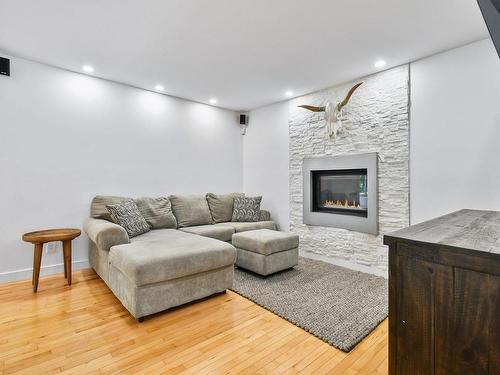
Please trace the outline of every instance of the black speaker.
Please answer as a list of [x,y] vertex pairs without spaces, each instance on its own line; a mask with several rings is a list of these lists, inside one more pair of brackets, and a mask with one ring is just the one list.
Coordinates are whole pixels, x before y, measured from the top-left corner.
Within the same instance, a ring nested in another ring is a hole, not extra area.
[[10,60],[6,58],[0,57],[0,74],[3,75],[10,76]]
[[248,117],[246,114],[240,114],[240,125],[247,125],[247,121]]

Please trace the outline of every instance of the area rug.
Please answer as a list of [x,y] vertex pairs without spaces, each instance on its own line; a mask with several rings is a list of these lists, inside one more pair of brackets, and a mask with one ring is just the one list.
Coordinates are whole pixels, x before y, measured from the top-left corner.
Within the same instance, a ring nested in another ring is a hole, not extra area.
[[232,290],[307,331],[342,351],[348,352],[388,316],[388,293],[387,280],[381,277],[351,270],[324,262],[300,257],[298,266],[293,269],[263,278],[255,274],[237,268]]

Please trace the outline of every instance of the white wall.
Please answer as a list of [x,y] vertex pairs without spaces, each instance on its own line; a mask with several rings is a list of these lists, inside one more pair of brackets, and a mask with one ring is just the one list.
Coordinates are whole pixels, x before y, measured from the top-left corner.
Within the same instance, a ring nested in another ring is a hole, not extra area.
[[[11,77],[0,77],[0,281],[30,277],[33,255],[32,245],[21,242],[22,232],[51,227],[80,227],[88,215],[91,198],[97,194],[112,194],[128,196],[158,196],[177,192],[184,193],[242,191],[242,138],[235,113],[134,88],[91,77],[57,69],[17,58],[11,58]],[[84,234],[74,242],[74,267],[87,266],[87,240]],[[62,272],[60,247],[56,253],[44,254],[43,263],[45,273]]]
[[500,62],[490,38],[421,60],[411,64],[411,94],[410,183],[411,223],[413,224],[463,208],[500,210]]
[[270,210],[273,218],[277,221],[281,230],[289,231],[289,158],[288,151],[289,147],[288,120],[288,102],[282,102],[251,111],[249,115],[249,125],[243,143],[243,189],[249,195],[263,195],[262,208]]

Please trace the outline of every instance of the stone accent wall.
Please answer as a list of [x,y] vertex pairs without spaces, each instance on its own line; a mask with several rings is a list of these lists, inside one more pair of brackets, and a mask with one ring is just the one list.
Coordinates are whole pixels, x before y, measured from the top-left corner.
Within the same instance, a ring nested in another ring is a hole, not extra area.
[[[290,179],[290,230],[299,234],[301,242],[300,249],[304,256],[311,255],[325,256],[343,263],[347,262],[356,268],[365,266],[377,273],[386,273],[388,266],[387,248],[382,244],[383,234],[405,227],[409,224],[409,66],[402,66],[338,86],[310,94],[290,101],[289,135]],[[303,182],[302,173],[302,160],[306,157],[321,157],[375,152],[379,153],[378,173],[379,177],[379,236],[335,228],[304,225],[302,219]],[[353,84],[360,81],[365,83],[355,92],[349,104],[344,110],[343,131],[337,138],[335,143],[328,138],[323,113],[315,113],[296,107],[301,104],[322,105],[328,100],[341,99]]]

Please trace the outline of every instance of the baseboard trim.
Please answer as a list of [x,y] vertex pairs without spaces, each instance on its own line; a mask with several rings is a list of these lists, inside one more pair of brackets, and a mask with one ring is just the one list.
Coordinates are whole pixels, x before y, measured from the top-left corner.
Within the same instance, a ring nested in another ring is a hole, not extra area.
[[[385,271],[347,261],[339,258],[322,255],[309,252],[300,251],[300,256],[307,258],[323,261],[332,264],[347,268],[366,273],[372,274],[386,278],[388,278],[388,271]],[[32,268],[25,269],[0,273],[0,283],[4,283],[31,279],[33,270]],[[52,265],[42,266],[41,271],[41,276],[63,273],[64,269],[62,263]],[[73,270],[88,268],[91,268],[88,259],[71,262]]]
[[362,265],[342,259],[336,257],[332,257],[313,253],[310,252],[300,251],[299,255],[306,258],[323,261],[332,264],[357,271],[367,273],[386,278],[388,278],[388,271],[386,271]]
[[[26,280],[30,280],[32,277],[33,268],[24,269],[0,273],[0,283],[4,283],[16,281]],[[61,273],[65,272],[64,271],[63,263],[58,264],[42,266],[40,271],[40,275],[43,276]],[[72,261],[72,269],[74,270],[86,268],[90,268],[90,265],[88,259],[85,260]]]

